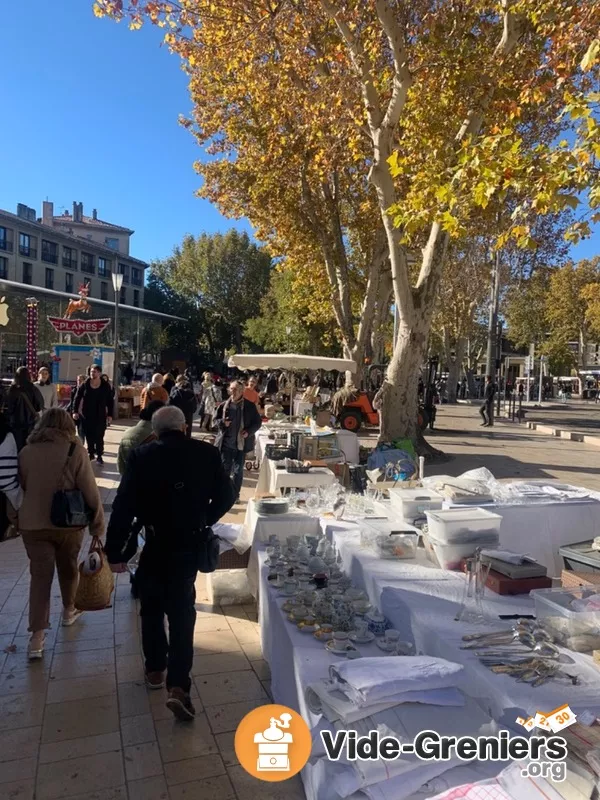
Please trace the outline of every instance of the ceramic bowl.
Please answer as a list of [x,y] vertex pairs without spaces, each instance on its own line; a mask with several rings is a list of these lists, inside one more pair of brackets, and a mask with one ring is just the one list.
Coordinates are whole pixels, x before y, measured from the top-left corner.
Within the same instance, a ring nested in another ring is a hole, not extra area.
[[345,594],[347,598],[353,601],[364,600],[366,599],[366,595],[364,591],[354,587],[351,587],[346,590]]
[[357,600],[352,603],[352,607],[355,613],[359,615],[364,615],[368,613],[372,608],[371,604],[365,600]]

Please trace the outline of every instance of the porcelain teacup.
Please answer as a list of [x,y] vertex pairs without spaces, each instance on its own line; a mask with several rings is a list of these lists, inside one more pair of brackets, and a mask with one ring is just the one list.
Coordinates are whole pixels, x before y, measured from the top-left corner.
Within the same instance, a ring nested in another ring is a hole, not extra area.
[[391,645],[395,645],[399,642],[400,638],[400,631],[393,629],[389,629],[384,633],[383,640],[385,643]]
[[286,578],[283,582],[283,589],[284,593],[290,596],[294,595],[298,588],[298,584],[296,580],[292,578]]
[[365,619],[361,617],[359,617],[354,620],[354,628],[357,638],[362,639],[366,638],[368,631],[368,625]]
[[341,650],[345,648],[348,644],[348,633],[343,631],[335,631],[333,634],[333,642],[335,649]]

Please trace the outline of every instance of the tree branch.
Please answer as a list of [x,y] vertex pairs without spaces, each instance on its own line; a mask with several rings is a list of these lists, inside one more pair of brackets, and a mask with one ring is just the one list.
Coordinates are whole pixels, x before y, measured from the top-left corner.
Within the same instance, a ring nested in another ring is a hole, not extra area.
[[375,4],[378,17],[388,40],[392,52],[394,64],[394,75],[392,96],[389,102],[381,127],[386,128],[395,128],[399,121],[402,109],[406,101],[407,94],[414,81],[408,66],[408,56],[405,45],[403,32],[387,0],[376,0]]

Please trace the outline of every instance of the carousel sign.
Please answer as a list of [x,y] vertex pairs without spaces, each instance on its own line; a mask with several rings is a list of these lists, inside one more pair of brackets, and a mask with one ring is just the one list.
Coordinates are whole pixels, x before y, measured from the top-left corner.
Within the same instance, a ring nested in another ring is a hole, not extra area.
[[82,284],[78,291],[79,299],[70,301],[64,318],[54,317],[49,316],[48,320],[55,330],[59,333],[65,333],[80,337],[87,334],[101,334],[111,322],[111,318],[99,319],[72,319],[73,313],[78,311],[84,314],[89,314],[92,305],[88,302],[89,288],[89,284]]
[[62,333],[67,333],[75,336],[80,337],[86,334],[101,334],[111,322],[110,318],[104,319],[68,319],[48,316],[48,320],[57,332]]

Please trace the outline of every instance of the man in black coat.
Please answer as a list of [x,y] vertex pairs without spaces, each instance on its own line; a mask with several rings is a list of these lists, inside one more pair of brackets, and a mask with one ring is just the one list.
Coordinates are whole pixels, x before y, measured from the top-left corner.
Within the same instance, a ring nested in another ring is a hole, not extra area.
[[217,410],[216,419],[219,432],[215,444],[221,451],[221,457],[224,469],[232,478],[236,494],[236,503],[239,499],[243,478],[245,454],[254,450],[256,433],[262,425],[262,419],[255,404],[244,398],[244,384],[237,380],[230,382],[229,390],[230,396]]
[[98,464],[103,465],[104,439],[107,425],[111,424],[114,403],[113,396],[113,390],[108,382],[102,379],[101,367],[93,365],[90,370],[90,376],[77,390],[73,407],[73,417],[76,422],[83,420],[83,430],[87,444],[90,460],[97,458]]
[[480,413],[483,419],[482,426],[487,427],[493,426],[493,407],[496,390],[492,377],[488,375],[486,379],[486,383],[484,393],[484,402],[480,408]]
[[192,437],[193,417],[197,409],[198,403],[194,392],[186,377],[182,375],[177,377],[175,386],[170,393],[169,405],[178,407],[183,413],[186,420],[188,438]]
[[[195,618],[195,584],[198,568],[198,546],[205,534],[206,527],[214,524],[233,506],[234,490],[221,464],[218,451],[211,445],[186,437],[186,421],[180,409],[168,406],[157,411],[152,418],[153,430],[159,439],[132,450],[114,502],[106,539],[105,551],[113,572],[126,572],[126,563],[137,551],[137,536],[131,536],[132,523],[135,517],[145,526],[146,539],[136,574],[136,583],[141,603],[142,643],[145,658],[146,684],[149,689],[162,689],[165,684],[164,673],[167,669],[166,685],[169,695],[167,706],[179,720],[192,720],[195,713],[190,697]],[[166,613],[169,625],[169,640],[165,632],[164,618]]]

